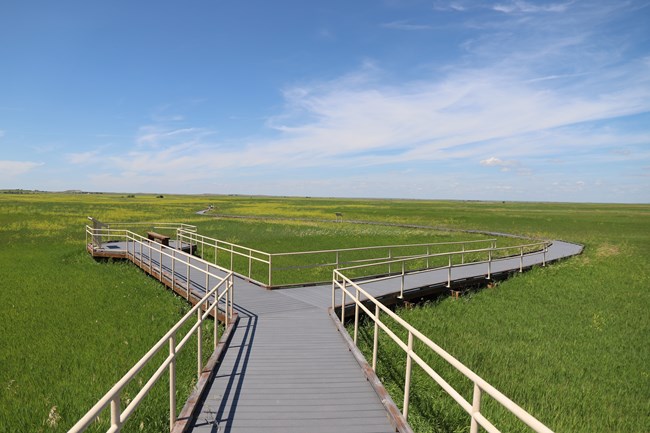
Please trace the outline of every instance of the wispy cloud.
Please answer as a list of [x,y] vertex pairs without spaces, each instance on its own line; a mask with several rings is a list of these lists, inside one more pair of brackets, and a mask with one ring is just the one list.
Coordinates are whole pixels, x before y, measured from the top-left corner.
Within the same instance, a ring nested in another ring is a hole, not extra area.
[[[624,62],[616,47],[618,38],[606,39],[598,31],[613,9],[593,10],[582,7],[578,26],[573,17],[561,18],[579,7],[570,2],[541,4],[515,1],[501,3],[488,14],[504,16],[483,25],[493,28],[465,43],[465,56],[455,63],[444,65],[433,74],[408,81],[390,82],[378,63],[367,61],[358,69],[335,79],[297,83],[283,89],[284,107],[267,119],[268,135],[233,139],[224,138],[208,127],[178,127],[174,120],[140,127],[130,150],[122,154],[109,154],[104,163],[116,171],[95,174],[96,182],[120,179],[147,185],[162,171],[173,173],[176,181],[213,184],[249,168],[269,173],[307,170],[311,180],[335,167],[357,172],[370,168],[429,164],[433,166],[492,167],[506,173],[498,178],[508,178],[510,174],[530,175],[559,160],[565,165],[621,159],[650,158],[647,151],[640,150],[650,142],[650,132],[598,125],[599,121],[613,122],[621,117],[650,114],[650,62],[647,56],[632,56]],[[383,26],[403,30],[424,30],[429,27],[396,20]],[[588,188],[595,183],[573,178],[562,182],[562,188]],[[525,190],[522,185],[511,185],[500,181],[489,186],[495,190]],[[446,3],[446,9],[460,12],[476,3]],[[71,161],[81,162],[96,155],[92,152],[70,156]],[[522,21],[523,12],[532,15]],[[520,32],[526,25],[530,32]]]
[[4,160],[0,160],[0,179],[5,180],[9,180],[18,176],[29,172],[40,166],[44,165],[44,163],[28,161],[20,161]]
[[397,20],[399,21],[394,21],[386,23],[381,24],[382,27],[390,29],[412,31],[430,30],[434,27],[424,24],[417,24],[411,23],[405,20]]
[[214,132],[203,128],[182,128],[178,129],[170,128],[161,124],[147,125],[140,127],[136,138],[136,142],[139,146],[155,148],[160,148],[164,147],[169,143],[174,143],[175,145],[181,141],[189,145],[198,141],[210,135],[214,134]]
[[469,6],[466,6],[464,1],[448,1],[436,0],[433,4],[434,10],[445,11],[454,11],[461,12],[467,10]]
[[552,12],[565,12],[573,2],[556,3],[546,4],[533,3],[515,0],[505,3],[501,3],[491,6],[493,10],[509,14],[512,13],[529,13]]
[[504,160],[494,157],[490,157],[488,158],[480,161],[480,164],[484,166],[488,166],[509,167],[517,164],[517,162],[512,160]]
[[94,162],[99,162],[102,158],[101,159],[102,150],[96,148],[95,150],[83,152],[71,153],[65,155],[66,161],[72,164],[86,164]]
[[555,3],[529,2],[518,0],[512,0],[498,3],[486,2],[478,2],[474,0],[455,0],[453,1],[435,1],[433,6],[435,10],[444,11],[464,12],[474,10],[490,10],[507,14],[521,14],[544,13],[558,13],[567,11],[576,1],[557,2]]

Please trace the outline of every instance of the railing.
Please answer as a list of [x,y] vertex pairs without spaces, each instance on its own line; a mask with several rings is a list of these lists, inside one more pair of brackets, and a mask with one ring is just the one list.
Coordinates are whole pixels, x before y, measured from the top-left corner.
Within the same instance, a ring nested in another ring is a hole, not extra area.
[[[102,236],[102,229],[120,229],[125,230],[131,228],[136,228],[149,227],[158,230],[165,230],[172,231],[183,230],[187,232],[197,232],[197,227],[189,224],[172,222],[128,222],[106,223],[100,221],[92,217],[88,216],[88,220],[92,221],[93,225],[92,229],[95,233],[91,240],[94,247],[96,248],[100,247],[102,243],[113,239]],[[88,237],[87,235],[86,243],[88,244]]]
[[[453,398],[470,417],[470,433],[477,433],[480,426],[490,433],[500,432],[481,412],[482,393],[488,395],[537,433],[552,433],[551,430],[491,385],[396,314],[361,287],[362,283],[354,282],[345,275],[352,268],[333,270],[332,297],[332,310],[336,312],[336,289],[341,290],[340,321],[345,324],[346,297],[354,303],[354,319],[353,342],[357,344],[359,324],[359,316],[361,311],[374,322],[372,357],[372,369],[376,372],[378,355],[379,329],[383,330],[406,354],[404,393],[402,412],[404,419],[408,421],[412,366],[413,360],[448,394]],[[471,403],[467,400],[432,368],[416,351],[414,343],[415,338],[463,375],[473,383],[473,394]],[[438,254],[434,256],[448,256],[472,253],[488,253],[488,260],[455,265],[460,266],[487,262],[489,276],[493,253],[497,247],[479,250]],[[380,319],[380,313],[387,316],[409,334],[405,342]],[[546,249],[549,243],[543,242],[539,244],[522,245],[515,247],[504,247],[500,250],[516,248],[520,250],[520,270],[523,270],[524,249],[537,246],[542,247],[539,253],[543,254],[545,263]],[[448,269],[450,279],[452,264],[450,257]],[[402,275],[402,294],[405,282]],[[397,261],[402,263],[413,258]]]
[[[186,267],[186,286],[189,294],[190,279],[189,279],[190,268],[205,275],[205,295],[197,301],[193,308],[170,329],[68,432],[82,432],[110,405],[111,417],[111,426],[107,432],[118,432],[167,369],[169,372],[169,421],[171,430],[175,424],[177,415],[176,394],[176,361],[178,354],[193,335],[197,334],[197,377],[201,376],[203,366],[202,359],[202,326],[207,317],[212,314],[214,318],[213,344],[215,351],[219,342],[218,325],[219,312],[222,312],[226,329],[230,326],[233,316],[233,273],[225,269],[206,263],[205,269],[190,263],[190,255],[177,250],[170,249],[146,240],[141,236],[127,230],[97,229],[87,226],[86,230],[88,235],[113,236],[125,239],[133,248],[127,248],[129,259],[142,266],[148,261],[149,271],[158,271],[162,279],[164,273],[163,256],[171,261],[171,282],[175,281],[175,269]],[[123,410],[121,406],[121,394],[124,389],[136,376],[165,346],[168,346],[169,354],[137,394]],[[196,321],[186,334],[178,341],[178,331],[187,323],[191,321],[192,317],[196,317]],[[210,266],[217,268],[226,274],[221,276],[209,271]],[[218,282],[209,289],[208,284],[211,278]],[[159,254],[158,264],[154,264],[153,254]]]
[[[269,253],[191,232],[180,229],[177,232],[177,240],[199,245],[198,254],[205,259],[221,266],[228,267],[237,274],[268,288],[296,284],[311,284],[324,282],[326,277],[319,281],[305,279],[305,270],[314,269],[323,269],[323,276],[327,271],[355,264],[388,263],[387,274],[393,274],[391,264],[396,259],[406,259],[426,257],[433,257],[431,250],[452,246],[460,248],[468,253],[478,250],[465,249],[469,246],[479,244],[488,244],[492,248],[496,247],[496,239],[484,239],[465,241],[391,245],[321,250],[277,253]],[[292,279],[285,279],[277,284],[278,274],[283,271],[302,271],[296,273],[299,277]],[[424,269],[428,269],[430,265],[428,261],[422,265]]]
[[[197,233],[179,229],[177,232],[177,241],[181,242],[185,241],[191,244],[195,244],[199,247],[198,254],[205,260],[208,254],[213,254],[211,261],[217,265],[220,254],[230,256],[227,265],[231,271],[235,272],[235,258],[244,258],[247,262],[247,270],[241,270],[235,274],[241,275],[261,285],[271,286],[271,271],[272,267],[271,254],[225,241],[201,235]],[[253,276],[253,263],[261,263],[268,271],[268,284],[256,280]]]
[[[451,287],[453,269],[480,264],[485,264],[486,279],[492,279],[492,266],[495,261],[507,258],[518,257],[519,263],[519,272],[523,272],[524,267],[524,258],[538,255],[542,256],[542,266],[546,266],[546,256],[550,243],[546,241],[534,243],[502,247],[493,247],[471,250],[464,250],[406,257],[402,258],[342,268],[337,270],[348,275],[354,274],[355,280],[365,278],[357,284],[364,284],[381,280],[400,278],[400,299],[404,293],[406,275],[440,269],[447,269],[447,287]],[[382,274],[381,270],[371,271],[364,274],[354,271],[374,269],[372,268],[388,269],[388,273],[384,276],[373,278],[373,276]],[[431,262],[441,258],[446,263],[441,266],[432,266]],[[395,274],[389,271],[397,265],[402,270]],[[426,267],[419,266],[419,262],[426,262]],[[418,264],[414,266],[408,267],[409,262]],[[466,260],[468,256],[476,259],[471,261]],[[453,261],[456,256],[456,262]]]
[[[279,253],[271,254],[275,260],[284,257],[291,258],[298,257],[294,260],[295,264],[282,267],[274,267],[274,272],[286,270],[325,268],[329,270],[339,269],[343,267],[348,268],[352,265],[357,264],[361,267],[371,264],[383,262],[388,263],[387,274],[393,274],[391,263],[394,260],[424,257],[432,255],[432,248],[459,247],[464,251],[468,245],[483,244],[488,244],[492,247],[496,246],[496,238],[464,241],[441,242],[410,244],[387,245],[336,249]],[[317,257],[321,256],[321,261],[317,258],[306,264],[300,264],[300,257]],[[424,269],[430,268],[430,263],[421,263]],[[364,256],[368,251],[372,256]]]

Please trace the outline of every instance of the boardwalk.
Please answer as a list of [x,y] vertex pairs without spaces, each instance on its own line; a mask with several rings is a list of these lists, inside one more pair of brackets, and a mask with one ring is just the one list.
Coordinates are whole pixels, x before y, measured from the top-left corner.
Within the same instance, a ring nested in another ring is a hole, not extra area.
[[[395,432],[387,417],[387,413],[336,329],[332,321],[324,311],[281,294],[250,288],[251,293],[243,294],[246,300],[239,304],[240,322],[215,379],[192,427],[194,432]],[[240,306],[248,303],[255,312]]]
[[[239,315],[239,322],[207,393],[198,408],[198,414],[188,425],[188,431],[203,432],[395,432],[397,427],[385,408],[393,402],[381,401],[326,310],[331,304],[331,285],[275,290],[266,290],[238,277],[235,283],[235,308]],[[158,251],[171,249],[151,242],[149,250],[138,250],[134,244],[120,243],[113,250],[129,250],[144,269],[163,268],[163,274],[173,275],[180,287],[186,287],[187,278],[194,296],[199,297],[215,282],[207,280],[197,270],[177,265],[175,270]],[[446,286],[448,275],[446,268],[405,275],[404,294],[415,292],[421,287]],[[363,285],[375,297],[395,295],[400,287],[399,276]],[[452,277],[455,281],[486,277],[486,263],[480,263],[452,269]],[[557,241],[551,245],[545,258],[547,262],[580,253],[581,246]],[[491,274],[504,273],[519,269],[522,264],[519,257],[492,261]],[[187,256],[187,262],[216,274],[223,272],[199,258]],[[528,267],[542,262],[542,256],[538,254],[523,257],[523,266]],[[339,294],[335,302],[342,301]]]

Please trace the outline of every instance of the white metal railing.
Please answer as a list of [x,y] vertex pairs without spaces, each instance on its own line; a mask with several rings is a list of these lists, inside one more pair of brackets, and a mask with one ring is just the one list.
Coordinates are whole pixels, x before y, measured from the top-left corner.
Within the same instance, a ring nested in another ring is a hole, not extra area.
[[[510,258],[517,257],[519,262],[519,272],[523,272],[525,256],[542,255],[542,266],[546,266],[546,256],[550,242],[546,241],[533,243],[501,247],[491,247],[472,250],[464,250],[405,257],[391,260],[353,266],[337,269],[343,273],[349,273],[357,270],[400,265],[401,271],[395,275],[389,271],[388,275],[374,278],[364,278],[363,281],[358,281],[364,275],[354,274],[358,284],[366,284],[381,280],[400,278],[400,298],[403,297],[406,275],[440,269],[447,269],[447,287],[451,287],[453,269],[480,264],[486,264],[486,278],[491,279],[493,273],[492,265],[495,261]],[[425,269],[407,269],[407,262],[426,261]],[[437,258],[447,258],[445,266],[430,267],[430,261]],[[483,257],[478,260],[466,261],[468,255]],[[371,277],[380,273],[376,271],[369,271],[365,277]],[[459,257],[455,263],[453,257]],[[508,252],[516,252],[516,254],[508,254]]]
[[[219,312],[222,312],[226,329],[230,326],[233,316],[233,272],[205,262],[206,268],[190,263],[190,254],[164,247],[127,230],[105,229],[96,229],[86,226],[87,235],[93,235],[121,237],[127,242],[127,257],[141,266],[148,261],[150,271],[157,271],[162,279],[164,274],[163,257],[167,259],[171,267],[171,282],[175,281],[175,269],[186,267],[186,285],[189,297],[190,269],[205,275],[205,295],[135,364],[68,432],[82,432],[98,418],[102,411],[110,405],[111,425],[107,432],[118,432],[167,369],[169,372],[169,412],[170,430],[173,429],[177,416],[176,393],[176,361],[178,354],[195,333],[197,337],[197,377],[201,376],[203,366],[202,359],[202,324],[211,313],[214,318],[213,345],[215,351],[219,342],[218,325]],[[124,389],[136,376],[166,345],[170,354],[158,365],[157,369],[127,406],[122,411],[121,402],[121,394]],[[189,322],[196,316],[196,321],[179,342],[177,334],[184,325]],[[221,276],[210,271],[210,266],[225,273]],[[208,285],[211,277],[216,283],[210,289]],[[154,264],[153,254],[158,254],[159,262]]]
[[[92,221],[94,230],[107,229],[123,229],[149,227],[153,229],[175,231],[180,229],[189,232],[197,232],[197,227],[193,225],[183,223],[171,222],[120,222],[104,223],[92,217],[88,216],[88,220]],[[97,232],[94,237],[90,238],[94,247],[100,247],[101,243],[107,240],[101,236],[101,232]]]
[[[177,242],[185,241],[191,244],[195,244],[200,247],[198,253],[201,257],[205,258],[208,249],[214,253],[213,262],[217,264],[219,253],[229,255],[230,270],[234,271],[234,265],[235,257],[241,257],[247,259],[248,264],[247,271],[236,273],[246,277],[262,285],[271,285],[271,271],[272,267],[271,254],[258,250],[203,235],[197,233],[179,229],[177,232]],[[268,270],[268,284],[258,281],[253,278],[253,263],[262,263]]]
[[[468,253],[478,250],[469,250],[468,246],[479,244],[489,244],[491,248],[496,248],[496,238],[463,241],[389,245],[292,252],[269,253],[218,239],[179,229],[177,233],[177,241],[184,241],[200,246],[199,255],[205,258],[208,251],[213,255],[212,260],[216,265],[219,255],[229,256],[228,262],[231,270],[261,285],[274,288],[273,278],[278,272],[287,270],[324,268],[337,269],[347,265],[355,264],[388,263],[388,274],[392,273],[391,265],[395,259],[407,259],[425,257],[433,257],[432,249],[450,246],[460,248]],[[359,258],[343,257],[347,253],[378,252],[371,257]],[[235,261],[237,257],[247,260],[247,268],[238,269],[239,272],[235,271]],[[286,266],[277,266],[278,260],[285,257],[292,259],[293,264]],[[261,265],[265,268],[263,273],[254,274],[253,267],[256,263]],[[312,284],[320,281],[311,281],[302,279],[289,284]],[[411,253],[399,255],[399,250],[410,250],[415,250]],[[311,260],[301,261],[300,257],[315,257],[320,256]],[[424,267],[429,268],[428,259]]]
[[[332,310],[336,312],[336,289],[341,290],[340,316],[336,317],[345,324],[346,297],[350,299],[354,306],[354,319],[353,342],[357,344],[360,311],[374,322],[372,357],[372,370],[376,371],[378,355],[379,329],[383,330],[406,354],[404,393],[402,412],[404,419],[408,421],[412,365],[413,361],[419,366],[470,415],[470,433],[477,433],[480,426],[490,433],[500,432],[481,412],[481,399],[484,392],[537,433],[553,433],[550,429],[491,385],[380,302],[361,286],[373,280],[355,282],[343,274],[353,268],[333,270],[332,297]],[[473,394],[471,404],[458,391],[435,371],[415,350],[414,339],[422,343],[473,383]],[[380,318],[380,314],[386,315],[408,334],[406,342],[388,327]],[[500,249],[516,248],[520,250],[520,270],[523,270],[523,248],[539,245],[543,248],[537,252],[544,255],[544,264],[548,242],[511,247],[504,247]],[[490,257],[487,261],[489,276],[492,252],[498,248],[471,251],[473,253],[487,251]],[[442,253],[435,256],[468,254],[470,251],[458,251],[451,253]],[[464,266],[484,262],[483,261],[458,264],[455,266]],[[450,258],[449,272],[451,272],[452,263]],[[404,287],[404,282],[402,273],[402,292]],[[365,305],[370,304],[371,308]]]
[[[183,230],[187,232],[197,232],[197,227],[193,225],[183,223],[171,222],[128,222],[106,223],[100,221],[92,217],[88,216],[88,220],[92,221],[93,226],[90,230],[95,232],[90,239],[94,248],[99,248],[103,242],[111,241],[110,236],[108,239],[102,235],[102,229],[123,229],[149,227],[158,230],[167,230],[172,231]],[[89,244],[88,239],[89,230],[87,229],[86,243]]]
[[149,227],[157,229],[170,230],[175,230],[180,229],[191,232],[197,232],[197,226],[184,223],[172,222],[112,222],[110,223],[103,223],[106,228],[118,228],[141,227]]
[[[408,258],[431,255],[431,247],[455,246],[459,246],[464,250],[469,245],[483,243],[489,243],[492,248],[496,246],[496,238],[484,239],[464,241],[406,244],[375,246],[310,251],[277,253],[271,254],[276,257],[327,255],[333,259],[329,261],[322,262],[300,267],[312,268],[321,267],[334,267],[334,269],[338,269],[345,265],[357,263],[361,266],[365,263],[372,263],[380,261],[389,261],[396,259]],[[345,253],[364,252],[366,251],[376,251],[380,253],[385,252],[386,255],[381,255],[360,259],[348,259],[344,260],[341,256]],[[408,249],[422,250],[425,252],[420,252],[403,255],[395,255],[393,251]]]

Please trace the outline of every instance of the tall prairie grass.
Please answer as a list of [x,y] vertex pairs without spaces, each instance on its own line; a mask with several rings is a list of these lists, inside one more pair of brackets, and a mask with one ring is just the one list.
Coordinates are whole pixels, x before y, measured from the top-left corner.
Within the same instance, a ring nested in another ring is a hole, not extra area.
[[[67,431],[190,307],[131,264],[117,261],[96,262],[84,251],[84,226],[89,215],[108,222],[173,221],[199,225],[200,233],[270,252],[292,251],[481,238],[487,236],[413,228],[334,223],[335,212],[342,212],[345,220],[383,221],[458,229],[475,229],[577,241],[587,245],[583,256],[521,275],[461,300],[445,300],[411,310],[400,310],[400,314],[556,431],[646,431],[650,421],[649,325],[650,205],[559,204],[233,197],[135,195],[0,194],[0,432],[36,432]],[[410,419],[417,431],[466,431],[466,419],[426,380],[416,373]],[[164,378],[127,426],[127,431],[163,431],[167,425],[167,385]],[[399,402],[401,357],[382,340],[383,359],[378,373]],[[179,365],[179,402],[184,401],[195,380],[195,345],[190,345]],[[222,214],[260,216],[265,220],[242,220],[214,217]],[[214,205],[213,216],[195,215],[195,211]],[[94,430],[106,425],[109,414],[104,414]],[[132,397],[139,383],[137,378],[126,398]],[[499,245],[520,242],[499,237]],[[211,325],[204,334],[209,341]]]

